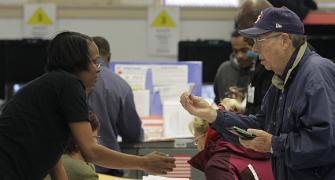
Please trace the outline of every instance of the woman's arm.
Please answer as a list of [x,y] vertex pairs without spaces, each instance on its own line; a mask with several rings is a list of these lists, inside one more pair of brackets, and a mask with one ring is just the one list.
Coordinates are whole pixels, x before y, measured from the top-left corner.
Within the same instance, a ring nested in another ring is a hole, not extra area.
[[77,122],[73,123],[69,123],[72,133],[79,147],[84,158],[88,161],[101,166],[109,168],[128,169],[137,169],[145,171],[151,174],[165,174],[170,171],[175,167],[174,158],[168,157],[158,152],[154,152],[144,156],[140,156],[130,155],[118,152],[107,148],[101,145],[97,144],[94,138],[89,122]]
[[64,167],[62,162],[61,157],[58,162],[56,164],[51,170],[50,173],[51,179],[56,180],[68,180],[68,178]]

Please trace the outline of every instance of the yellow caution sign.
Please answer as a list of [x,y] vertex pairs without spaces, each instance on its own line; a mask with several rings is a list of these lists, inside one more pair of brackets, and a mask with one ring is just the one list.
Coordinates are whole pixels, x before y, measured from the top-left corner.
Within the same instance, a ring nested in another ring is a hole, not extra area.
[[151,27],[176,27],[176,24],[168,13],[164,10],[155,18],[155,19],[151,25]]
[[28,21],[27,24],[32,25],[52,25],[53,23],[52,21],[48,16],[47,14],[40,6],[34,13]]

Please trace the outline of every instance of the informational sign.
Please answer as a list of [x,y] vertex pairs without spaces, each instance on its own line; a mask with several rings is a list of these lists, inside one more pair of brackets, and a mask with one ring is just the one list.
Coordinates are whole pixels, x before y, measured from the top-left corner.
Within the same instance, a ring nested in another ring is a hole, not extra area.
[[162,8],[154,7],[150,7],[148,10],[148,50],[149,54],[156,55],[177,55],[177,49],[179,38],[180,17],[179,16],[179,8],[166,7]]
[[26,38],[40,38],[45,39],[49,37],[55,32],[56,26],[56,6],[55,4],[47,3],[38,3],[34,4],[25,4],[24,7],[24,15],[23,36]]
[[145,65],[139,65],[135,66],[131,64],[116,64],[115,66],[115,70],[112,71],[114,72],[124,79],[130,85],[133,90],[145,90],[147,72],[149,68],[149,66]]

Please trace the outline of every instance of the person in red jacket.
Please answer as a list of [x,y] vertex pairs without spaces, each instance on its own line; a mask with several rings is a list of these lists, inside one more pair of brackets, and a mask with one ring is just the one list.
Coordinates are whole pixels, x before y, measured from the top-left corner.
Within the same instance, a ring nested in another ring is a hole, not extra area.
[[[271,167],[270,155],[266,153],[260,153],[229,142],[224,140],[215,130],[210,128],[208,122],[199,118],[195,118],[190,125],[190,129],[194,135],[194,143],[199,148],[200,152],[187,162],[192,166],[204,172],[207,180],[255,180],[261,179],[270,180],[274,180]],[[234,99],[225,98],[219,106],[220,110],[226,109],[230,111],[241,112],[242,110],[239,102]]]

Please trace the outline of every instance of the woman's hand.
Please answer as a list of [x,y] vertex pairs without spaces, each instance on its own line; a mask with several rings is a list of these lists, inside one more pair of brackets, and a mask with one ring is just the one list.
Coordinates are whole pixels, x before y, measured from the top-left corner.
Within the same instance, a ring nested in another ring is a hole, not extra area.
[[154,151],[156,152],[153,152],[144,156],[143,157],[143,171],[144,171],[150,174],[166,174],[171,171],[176,167],[174,158],[170,157],[166,154],[158,152]]

